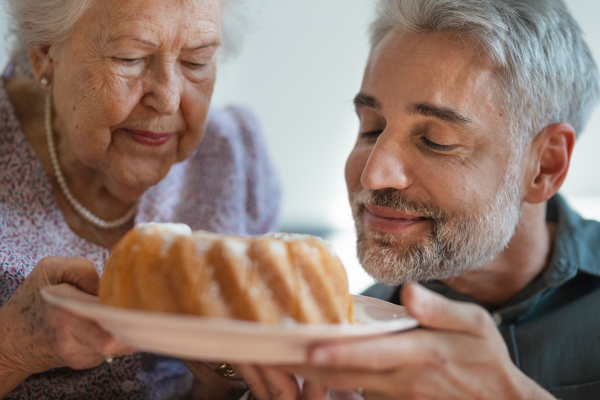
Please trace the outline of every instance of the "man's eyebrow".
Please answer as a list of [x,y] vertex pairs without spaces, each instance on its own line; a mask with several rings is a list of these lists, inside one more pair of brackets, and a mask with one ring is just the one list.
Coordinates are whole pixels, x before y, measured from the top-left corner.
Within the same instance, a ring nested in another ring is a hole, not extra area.
[[418,114],[431,117],[437,118],[443,121],[448,122],[455,124],[468,124],[472,122],[472,120],[453,108],[444,107],[440,107],[425,103],[414,103],[409,106],[408,112],[412,114]]
[[[417,114],[437,118],[443,121],[458,124],[468,124],[472,122],[472,120],[455,109],[448,107],[440,107],[425,103],[414,103],[409,106],[408,111],[411,114]],[[380,102],[375,97],[361,93],[360,93],[355,96],[354,101],[355,106],[364,106],[380,110],[382,107]]]
[[381,105],[377,99],[375,97],[361,93],[360,93],[355,96],[355,97],[353,101],[354,105],[358,107],[359,106],[364,106],[372,108],[379,110],[381,109]]

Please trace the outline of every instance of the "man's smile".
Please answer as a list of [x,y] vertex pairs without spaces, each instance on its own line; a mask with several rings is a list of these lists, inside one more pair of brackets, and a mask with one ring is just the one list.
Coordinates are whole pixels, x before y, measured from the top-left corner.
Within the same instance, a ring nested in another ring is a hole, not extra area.
[[399,211],[386,207],[367,204],[364,204],[365,210],[365,222],[368,227],[373,230],[389,233],[399,233],[410,227],[429,221],[430,219],[417,214],[411,214]]

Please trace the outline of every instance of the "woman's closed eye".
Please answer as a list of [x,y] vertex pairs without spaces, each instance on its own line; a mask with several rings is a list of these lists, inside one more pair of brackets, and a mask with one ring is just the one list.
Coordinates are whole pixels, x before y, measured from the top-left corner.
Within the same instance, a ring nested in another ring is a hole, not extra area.
[[121,58],[117,57],[116,60],[123,64],[128,65],[134,65],[144,60],[141,58]]
[[422,136],[422,140],[425,145],[430,148],[437,151],[450,151],[456,148],[458,146],[456,145],[444,145],[433,142],[430,140]]
[[204,63],[198,63],[186,61],[182,61],[182,65],[183,64],[187,67],[193,70],[197,70],[202,68],[206,66],[208,64]]

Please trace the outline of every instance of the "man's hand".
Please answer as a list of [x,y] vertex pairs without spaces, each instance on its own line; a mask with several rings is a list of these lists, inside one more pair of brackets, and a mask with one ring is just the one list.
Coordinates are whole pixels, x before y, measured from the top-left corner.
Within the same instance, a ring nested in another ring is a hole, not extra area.
[[512,362],[505,344],[489,313],[477,305],[451,301],[414,283],[406,285],[402,293],[402,303],[410,314],[419,321],[423,329],[359,341],[336,344],[326,344],[314,347],[310,352],[308,365],[283,368],[298,374],[315,383],[337,390],[353,390],[363,388],[366,399],[511,399],[554,399],[551,395],[516,368]]

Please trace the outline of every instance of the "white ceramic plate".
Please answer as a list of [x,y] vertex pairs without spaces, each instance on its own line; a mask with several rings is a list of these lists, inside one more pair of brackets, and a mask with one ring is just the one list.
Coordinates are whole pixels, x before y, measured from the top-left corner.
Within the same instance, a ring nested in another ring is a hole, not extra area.
[[93,320],[127,344],[139,349],[181,358],[235,362],[270,363],[300,363],[306,360],[306,350],[311,344],[380,335],[415,328],[419,323],[407,315],[403,307],[368,297],[354,295],[355,317],[357,323],[353,325],[343,324],[267,324],[245,321],[133,310],[102,305],[98,304],[97,297],[84,293],[67,283],[43,288],[40,293],[46,301],[82,317]]

